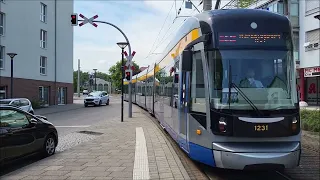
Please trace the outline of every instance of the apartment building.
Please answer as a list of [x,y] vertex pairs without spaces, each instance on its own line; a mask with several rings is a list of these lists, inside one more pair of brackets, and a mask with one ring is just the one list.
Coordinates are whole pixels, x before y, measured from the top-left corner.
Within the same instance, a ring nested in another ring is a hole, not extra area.
[[[313,105],[320,106],[320,48],[319,44],[320,26],[320,21],[314,17],[320,14],[319,8],[320,6],[320,1],[310,0],[302,0],[304,1],[296,0],[256,0],[249,6],[246,8],[253,9],[261,9],[284,15],[290,19],[293,33],[294,51],[294,58],[296,63],[297,75],[297,83],[301,102],[305,102],[309,105]],[[226,9],[235,8],[239,8],[236,0],[231,0],[224,8]]]
[[7,53],[17,53],[13,60],[13,97],[25,97],[31,100],[39,100],[46,105],[62,104],[73,103],[73,28],[70,21],[70,16],[73,12],[73,0],[63,1],[54,0],[50,1],[41,0],[23,1],[0,0],[0,98],[11,98],[11,61]]
[[300,50],[301,48],[300,54],[303,60],[300,62],[300,66],[299,68],[300,72],[299,76],[301,100],[306,102],[310,105],[315,105],[320,106],[320,47],[319,43],[320,29],[320,20],[315,18],[315,16],[320,14],[320,1],[312,0],[306,0],[302,1],[299,1],[300,19]]

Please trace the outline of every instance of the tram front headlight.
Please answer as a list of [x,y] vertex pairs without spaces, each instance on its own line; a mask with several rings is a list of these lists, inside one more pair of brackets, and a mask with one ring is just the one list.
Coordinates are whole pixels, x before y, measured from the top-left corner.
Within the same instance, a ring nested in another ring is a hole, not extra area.
[[292,126],[291,124],[292,130],[292,131],[296,131],[298,126],[299,121],[298,120],[295,116],[292,120]]
[[225,118],[224,117],[220,117],[219,122],[219,128],[220,132],[221,132],[225,133],[227,130],[227,122]]

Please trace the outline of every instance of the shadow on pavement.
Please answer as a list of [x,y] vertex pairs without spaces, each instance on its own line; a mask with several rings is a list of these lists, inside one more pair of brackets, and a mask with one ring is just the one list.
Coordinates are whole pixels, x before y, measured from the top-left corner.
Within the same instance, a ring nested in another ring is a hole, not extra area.
[[38,153],[37,153],[30,155],[4,164],[0,164],[0,180],[2,175],[3,176],[12,172],[16,170],[18,170],[29,165],[42,159],[44,159],[44,157]]

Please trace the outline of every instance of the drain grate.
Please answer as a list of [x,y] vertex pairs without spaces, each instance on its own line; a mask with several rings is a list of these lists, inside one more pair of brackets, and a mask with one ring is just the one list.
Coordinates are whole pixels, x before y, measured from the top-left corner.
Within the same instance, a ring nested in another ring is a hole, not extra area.
[[91,131],[78,131],[78,133],[80,133],[92,135],[102,135],[103,133]]

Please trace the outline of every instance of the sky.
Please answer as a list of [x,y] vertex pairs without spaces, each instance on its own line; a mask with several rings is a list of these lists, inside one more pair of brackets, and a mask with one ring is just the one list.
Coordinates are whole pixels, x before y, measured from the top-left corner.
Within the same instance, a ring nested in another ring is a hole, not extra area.
[[[132,0],[128,1],[122,0],[112,0],[94,1],[74,0],[74,13],[82,14],[89,18],[95,15],[100,16],[95,20],[106,21],[119,27],[127,36],[131,45],[132,51],[137,51],[133,59],[140,67],[147,66],[152,63],[161,56],[164,49],[168,44],[186,18],[182,17],[175,19],[177,11],[181,6],[181,11],[179,16],[191,16],[199,13],[194,7],[191,9],[186,9],[181,0],[174,1],[170,0],[154,1],[156,0]],[[95,68],[101,72],[108,73],[109,68],[121,59],[121,50],[116,43],[125,41],[125,39],[119,31],[113,27],[105,24],[98,24],[98,27],[95,27],[90,24],[83,25],[74,27],[74,70],[77,70],[78,64],[78,59],[80,59],[80,70],[87,72],[92,72]],[[191,0],[201,12],[203,5],[198,6],[201,0]],[[221,6],[229,1],[222,0]],[[216,2],[213,1],[213,8]],[[124,49],[128,52],[128,48]]]

